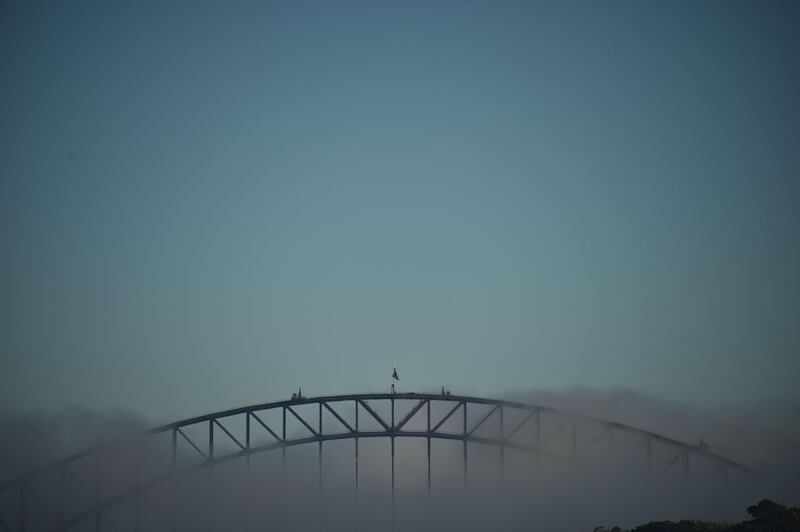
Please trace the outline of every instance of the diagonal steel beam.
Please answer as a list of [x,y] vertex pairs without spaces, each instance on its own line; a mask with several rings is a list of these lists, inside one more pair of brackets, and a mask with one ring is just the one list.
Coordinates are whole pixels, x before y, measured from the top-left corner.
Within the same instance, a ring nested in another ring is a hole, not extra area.
[[147,445],[147,441],[145,439],[139,446],[140,449],[144,449],[145,453],[145,456],[148,456],[152,458],[161,465],[165,469],[170,471],[171,467],[162,457],[151,445]]
[[327,402],[323,402],[324,407],[332,414],[336,417],[337,420],[341,423],[352,433],[356,432]]
[[45,512],[51,519],[55,520],[56,514],[48,504],[44,500],[31,482],[27,484],[28,491],[39,504],[45,511]]
[[78,474],[69,469],[68,465],[64,465],[64,469],[65,477],[69,477],[76,486],[80,489],[85,497],[91,497],[90,491],[84,480],[80,478]]
[[592,439],[590,443],[584,448],[583,454],[587,454],[600,439],[611,431],[612,427],[611,425],[607,425],[596,437]]
[[408,423],[413,416],[429,401],[425,400],[420,400],[418,403],[394,428],[395,431],[399,431],[404,425]]
[[289,406],[286,406],[286,409],[294,415],[294,417],[298,419],[314,436],[319,436],[318,432],[313,429],[309,424]]
[[568,418],[542,445],[543,449],[548,447],[548,446],[566,427],[575,421]]
[[249,414],[264,428],[278,441],[282,441],[282,438],[280,437],[255,414],[255,412],[250,412]]
[[386,432],[390,432],[390,428],[382,418],[363,400],[359,399],[358,401],[365,410],[384,428]]
[[215,418],[213,421],[219,428],[223,430],[226,435],[242,450],[245,450],[245,446],[241,444],[241,442],[231,434],[226,427],[225,427]]
[[454,408],[450,410],[446,416],[433,428],[431,432],[436,432],[454,413],[465,403],[461,402],[458,402]]
[[486,421],[487,421],[490,416],[500,408],[500,405],[496,405],[469,431],[468,430],[467,435],[471,435]]
[[204,460],[208,461],[209,457],[186,435],[181,429],[182,428],[177,428],[177,432],[202,456]]
[[688,448],[684,449],[680,449],[676,455],[669,463],[662,472],[658,478],[663,478],[677,461],[681,457],[686,453],[688,453]]
[[538,410],[534,409],[535,410],[530,410],[526,417],[506,436],[502,440],[507,441],[526,424],[529,419],[535,415]]

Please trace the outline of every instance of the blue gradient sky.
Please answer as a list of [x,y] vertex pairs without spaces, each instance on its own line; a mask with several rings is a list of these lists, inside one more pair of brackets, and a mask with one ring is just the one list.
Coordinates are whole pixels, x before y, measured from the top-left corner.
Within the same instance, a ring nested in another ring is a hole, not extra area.
[[454,391],[494,395],[510,389],[580,385],[628,387],[699,405],[800,396],[796,383],[800,345],[800,99],[800,5],[796,2],[135,2],[3,2],[0,8],[0,401],[5,407],[120,406],[164,418],[287,396],[300,384],[307,394],[385,389],[396,354],[403,389],[453,387]]

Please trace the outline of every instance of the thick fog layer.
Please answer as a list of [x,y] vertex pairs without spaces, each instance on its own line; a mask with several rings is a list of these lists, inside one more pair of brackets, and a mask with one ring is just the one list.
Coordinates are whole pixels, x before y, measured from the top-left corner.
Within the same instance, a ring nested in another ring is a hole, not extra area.
[[[463,442],[434,440],[431,444],[431,491],[428,497],[426,439],[404,438],[395,439],[395,491],[391,487],[391,441],[386,438],[361,438],[358,444],[358,494],[356,498],[355,441],[346,439],[323,444],[321,465],[317,443],[289,447],[284,455],[280,449],[253,454],[248,460],[240,458],[188,474],[174,482],[159,482],[135,500],[127,497],[103,512],[103,530],[132,530],[133,504],[139,504],[139,530],[205,530],[210,522],[213,530],[333,530],[391,530],[418,530],[433,524],[437,530],[591,530],[597,526],[631,526],[645,521],[691,517],[732,521],[746,518],[745,507],[767,497],[789,504],[800,504],[798,405],[789,403],[706,410],[695,409],[626,390],[602,391],[578,388],[564,391],[531,391],[507,394],[507,398],[572,411],[635,426],[690,443],[705,442],[716,453],[753,467],[753,473],[728,471],[724,477],[710,465],[697,460],[687,481],[674,450],[666,446],[653,449],[653,471],[643,468],[641,436],[617,433],[612,446],[599,432],[594,441],[580,440],[580,447],[590,450],[581,460],[569,463],[517,449],[500,449],[494,445],[469,444],[465,476]],[[128,413],[97,413],[73,409],[55,413],[5,414],[0,429],[0,471],[3,480],[96,442],[131,435],[148,424]],[[92,462],[72,465],[70,504],[91,503]],[[123,451],[103,458],[112,475],[104,480],[103,490],[130,484],[133,465]],[[7,492],[0,501],[1,516],[13,515],[15,498]],[[184,445],[180,450],[182,464],[200,463],[196,451]],[[139,464],[141,479],[162,467],[155,458],[150,464]],[[561,445],[557,431],[547,427],[554,449]],[[203,451],[203,434],[186,431]],[[94,530],[95,522],[90,519],[75,530]],[[44,527],[48,518],[43,504],[39,523]],[[162,441],[151,444],[154,458]],[[43,480],[41,499],[49,497]],[[218,446],[232,445],[220,438]],[[486,424],[487,433],[496,429]]]

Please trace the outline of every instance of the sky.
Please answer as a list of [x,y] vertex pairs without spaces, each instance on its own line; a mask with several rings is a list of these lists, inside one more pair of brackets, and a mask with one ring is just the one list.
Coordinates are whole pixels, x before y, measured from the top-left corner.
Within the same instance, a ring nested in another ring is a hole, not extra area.
[[439,390],[491,396],[532,388],[628,388],[699,407],[800,398],[796,383],[800,345],[800,98],[800,6],[795,2],[382,2],[52,2],[0,0],[0,405],[7,409],[122,408],[159,421],[287,397],[301,385],[306,395],[386,390],[396,355],[401,390]]

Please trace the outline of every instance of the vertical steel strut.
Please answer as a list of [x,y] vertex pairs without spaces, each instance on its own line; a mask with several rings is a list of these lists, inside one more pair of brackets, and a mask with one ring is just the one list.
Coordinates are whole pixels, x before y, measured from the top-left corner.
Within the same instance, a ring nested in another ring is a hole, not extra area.
[[282,409],[282,436],[283,444],[281,448],[282,452],[281,479],[282,488],[281,493],[281,529],[282,531],[286,529],[286,504],[287,500],[286,473],[286,405]]
[[500,426],[499,430],[500,436],[500,473],[501,483],[504,483],[504,474],[505,452],[505,442],[504,419],[504,410],[502,404],[499,409],[500,413]]
[[208,470],[208,504],[207,517],[208,521],[207,526],[209,532],[213,530],[213,523],[214,515],[213,511],[214,493],[213,473],[214,445],[214,420],[210,418],[208,426],[208,435],[209,457],[210,464]]
[[541,473],[541,441],[542,443],[541,434],[541,417],[540,415],[541,411],[537,408],[535,417],[536,433],[536,465],[537,473]]
[[27,483],[23,481],[20,485],[19,508],[19,513],[18,517],[19,521],[19,527],[20,532],[25,532],[27,528],[26,526],[27,524]]
[[355,445],[355,507],[354,526],[355,530],[358,530],[359,526],[359,466],[358,462],[359,458],[359,440],[358,436],[359,430],[359,408],[358,401],[354,400],[355,414],[355,427],[356,435],[354,439]]
[[103,527],[103,513],[100,507],[102,499],[102,454],[98,451],[95,457],[96,478],[95,481],[95,492],[96,504],[98,508],[95,519],[95,532],[101,532]]
[[431,515],[431,402],[429,399],[427,402],[427,514],[428,526],[430,529]]
[[684,454],[684,479],[688,482],[690,478],[690,459],[689,455],[690,449],[687,445]]
[[[319,530],[322,530],[324,507],[322,476],[323,478],[322,467],[322,461],[323,441],[320,439],[318,447],[318,504],[319,508],[318,521],[318,526]],[[318,414],[319,412],[318,432],[321,437],[322,435],[322,402],[317,403],[319,407]]]
[[573,419],[572,426],[572,454],[573,458],[577,457],[578,451],[578,445],[577,426],[577,422]]
[[465,499],[467,495],[468,484],[467,453],[467,403],[462,401],[463,411],[463,451],[464,480]]
[[178,428],[174,427],[172,430],[171,439],[171,476],[172,474],[171,485],[170,518],[170,530],[175,532],[176,526],[176,512],[178,480],[177,477],[177,432]]
[[[58,495],[57,518],[57,527],[60,531],[64,527],[65,501],[66,493],[65,489],[66,473],[66,465],[59,467],[58,474]],[[136,460],[135,478],[134,483],[137,492],[134,497],[134,532],[138,531],[137,525],[138,517],[138,454]]]
[[[139,522],[140,502],[139,489],[141,473],[140,469],[141,467],[141,442],[137,440],[134,452],[135,452],[134,459],[134,488],[135,492],[133,503],[134,506],[133,511],[133,528],[134,532],[139,532]],[[63,516],[59,518],[63,524]]]
[[250,452],[251,444],[251,414],[249,411],[245,413],[246,418],[245,435],[246,463],[245,484],[245,531],[249,532],[250,528],[251,514],[251,492],[252,488],[251,467],[251,456]]
[[391,433],[391,508],[391,526],[393,532],[395,529],[395,439],[394,435],[395,419],[395,405],[394,398],[391,398],[391,423],[390,427]]

